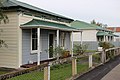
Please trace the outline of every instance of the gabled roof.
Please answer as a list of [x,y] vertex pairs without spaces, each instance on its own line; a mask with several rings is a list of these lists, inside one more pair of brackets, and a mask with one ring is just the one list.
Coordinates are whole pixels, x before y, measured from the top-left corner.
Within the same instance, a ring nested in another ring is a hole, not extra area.
[[91,24],[81,21],[75,20],[77,21],[73,21],[71,24],[71,27],[78,28],[76,29],[88,30],[86,29],[97,30],[95,29],[100,30],[105,30],[101,27],[93,24]]
[[112,32],[112,31],[107,29],[104,27],[98,26],[94,24],[91,24],[86,22],[75,20],[77,21],[73,21],[71,24],[71,28],[72,27],[83,30],[100,30],[108,32]]
[[50,12],[51,11],[44,10],[40,8],[30,5],[26,3],[21,2],[16,0],[6,0],[3,2],[3,6],[6,7],[20,7],[25,8],[36,11],[50,15],[62,18],[67,19],[73,21],[73,19],[68,18],[61,15]]
[[43,28],[56,29],[68,31],[81,31],[77,29],[66,25],[64,24],[52,22],[40,20],[34,19],[29,22],[25,24],[21,25],[21,28],[34,28],[38,27]]

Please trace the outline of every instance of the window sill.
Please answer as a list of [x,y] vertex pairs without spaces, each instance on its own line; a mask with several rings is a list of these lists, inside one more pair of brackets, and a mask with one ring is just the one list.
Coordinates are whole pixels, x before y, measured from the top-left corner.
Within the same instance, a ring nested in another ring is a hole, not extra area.
[[[38,52],[38,50],[33,50],[32,49],[31,54],[37,54]],[[41,50],[40,53],[42,52]]]

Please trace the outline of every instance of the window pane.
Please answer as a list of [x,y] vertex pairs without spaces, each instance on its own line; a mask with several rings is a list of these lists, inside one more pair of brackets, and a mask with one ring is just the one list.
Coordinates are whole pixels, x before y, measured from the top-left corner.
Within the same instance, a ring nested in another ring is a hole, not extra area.
[[32,39],[32,50],[37,50],[37,39]]
[[32,29],[32,38],[37,38],[37,29]]

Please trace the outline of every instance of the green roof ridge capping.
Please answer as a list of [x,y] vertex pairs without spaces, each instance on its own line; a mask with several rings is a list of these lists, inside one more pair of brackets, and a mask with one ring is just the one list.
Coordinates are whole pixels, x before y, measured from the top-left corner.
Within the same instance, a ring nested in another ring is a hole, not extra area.
[[16,6],[25,8],[29,9],[40,12],[50,15],[62,18],[67,19],[72,21],[74,20],[66,17],[52,12],[39,8],[26,3],[15,0],[6,0],[3,2],[3,6],[6,7],[16,7]]

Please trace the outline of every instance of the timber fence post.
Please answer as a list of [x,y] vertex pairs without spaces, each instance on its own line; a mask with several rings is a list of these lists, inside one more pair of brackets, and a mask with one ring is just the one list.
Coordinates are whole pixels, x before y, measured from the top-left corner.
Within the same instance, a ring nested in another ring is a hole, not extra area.
[[49,66],[44,67],[44,80],[50,80],[50,64],[47,65]]
[[105,61],[106,56],[105,58],[106,55],[104,54],[106,54],[104,50],[103,50],[101,54],[101,62],[104,63]]
[[93,65],[92,60],[92,54],[90,54],[89,57],[89,68],[92,68]]
[[77,73],[77,65],[76,58],[72,58],[72,76],[76,75]]

